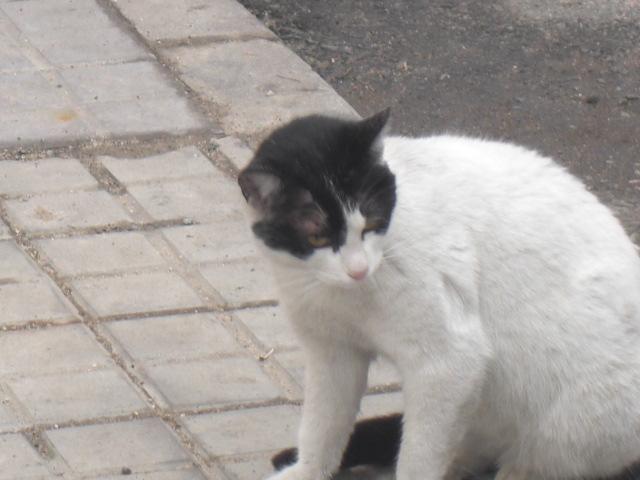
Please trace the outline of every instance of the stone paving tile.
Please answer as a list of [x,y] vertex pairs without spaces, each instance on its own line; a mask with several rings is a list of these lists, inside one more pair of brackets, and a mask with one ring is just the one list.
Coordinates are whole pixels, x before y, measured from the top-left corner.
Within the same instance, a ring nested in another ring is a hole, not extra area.
[[0,30],[0,72],[13,72],[27,70],[32,70],[34,67],[32,63],[20,52],[18,45],[6,32]]
[[400,382],[400,378],[399,373],[395,367],[389,361],[382,359],[378,359],[372,363],[369,375],[369,386],[387,386],[397,384]]
[[[233,480],[242,480],[266,478],[275,472],[270,462],[271,454],[262,454],[245,461],[232,461],[223,463],[223,468],[226,474]],[[358,468],[350,471],[339,473],[332,477],[333,480],[396,480],[392,472],[384,476],[378,471],[371,469]]]
[[114,370],[99,370],[93,371],[52,375],[43,377],[23,377],[7,382],[12,391],[38,422],[60,422],[72,420],[78,421],[99,417],[125,414],[144,409],[145,404],[121,372]]
[[0,194],[16,194],[33,193],[56,192],[81,189],[96,188],[98,184],[91,174],[75,159],[65,159],[53,158],[36,161],[0,161]]
[[37,142],[42,145],[53,146],[85,138],[94,133],[79,114],[72,106],[54,109],[48,108],[37,110],[27,110],[16,112],[10,112],[0,111],[0,147],[7,147],[17,144]]
[[10,239],[11,238],[11,234],[8,225],[6,225],[1,219],[0,221],[0,240]]
[[72,1],[66,0],[48,0],[44,2],[36,0],[26,0],[2,4],[2,9],[23,32],[30,43],[36,48],[50,61],[56,65],[63,66],[80,63],[122,62],[151,56],[130,37],[117,27],[93,1],[81,0]]
[[82,65],[61,71],[62,77],[81,104],[97,104],[107,102],[126,102],[138,100],[142,101],[175,96],[179,93],[173,82],[160,68],[155,62],[147,61],[141,61],[116,64]]
[[226,114],[222,119],[222,126],[226,133],[256,135],[299,115],[322,112],[354,116],[356,112],[323,81],[311,68],[292,52],[280,43],[258,39],[249,41],[219,43],[196,47],[181,47],[163,51],[178,68],[184,81],[191,87],[209,100],[219,105]]
[[2,308],[0,315],[0,324],[21,324],[33,321],[50,321],[58,323],[76,318],[74,311],[58,289],[48,279],[43,278],[25,283],[0,283],[0,304]]
[[2,352],[2,362],[0,362],[0,375],[10,376],[44,374],[71,370],[75,371],[95,369],[114,365],[112,361],[100,347],[86,327],[79,325],[71,325],[45,329],[8,332],[3,332],[0,336],[0,352]]
[[364,418],[399,413],[404,411],[404,400],[401,392],[395,392],[391,393],[368,395],[363,398],[360,409],[359,418]]
[[73,285],[83,298],[88,302],[98,315],[103,316],[119,314],[201,306],[203,302],[177,274],[170,272],[156,272],[154,273],[136,273],[105,277],[80,279],[73,281]]
[[230,160],[235,167],[240,170],[246,166],[253,156],[253,152],[243,141],[236,137],[232,136],[227,136],[213,141],[218,146],[219,150],[226,158]]
[[128,467],[134,472],[159,464],[168,465],[172,462],[182,462],[189,459],[188,455],[181,447],[166,426],[159,419],[153,418],[127,422],[85,426],[48,431],[47,434],[56,449],[71,467],[73,471],[82,473],[105,469],[113,469],[119,471],[123,467]]
[[36,279],[42,275],[37,268],[20,249],[13,240],[0,240],[0,257],[2,260],[2,267],[0,271],[0,286],[4,283],[11,283]]
[[237,305],[246,302],[272,300],[278,297],[274,286],[274,280],[270,274],[265,260],[259,259],[248,260],[224,264],[202,266],[200,270],[205,279],[225,298],[228,304]]
[[23,1],[6,1],[1,7],[14,23],[27,33],[34,34],[43,34],[52,28],[65,29],[71,29],[80,25],[84,25],[89,29],[100,30],[111,27],[112,23],[104,12],[91,0],[48,0],[44,2],[36,0],[25,0]]
[[42,475],[47,475],[49,472],[44,461],[22,435],[14,434],[8,434],[6,435],[0,435],[0,479],[5,480],[14,480]]
[[41,231],[69,227],[84,227],[101,226],[131,220],[123,208],[107,193],[103,191],[93,191],[91,192],[59,193],[38,195],[24,200],[10,200],[5,203],[7,211],[12,219],[23,229]]
[[21,71],[19,72],[7,72],[0,76],[0,97],[2,100],[0,106],[3,112],[9,112],[25,110],[48,109],[56,109],[68,108],[71,104],[64,94],[63,96],[60,90],[53,88],[50,81],[45,78],[43,72],[37,71]]
[[219,174],[220,175],[150,184],[133,185],[127,189],[140,204],[157,220],[162,220],[187,217],[203,222],[213,219],[243,218],[244,199],[238,188],[231,180]]
[[256,36],[268,38],[276,38],[267,28],[237,2],[233,0],[217,0],[213,2],[202,2],[202,0],[185,0],[178,2],[171,0],[119,0],[118,6],[122,13],[132,21],[136,27],[149,40],[172,39],[184,39],[201,36],[212,36],[228,38],[237,38],[249,36]]
[[[271,455],[267,454],[264,454],[247,461],[223,463],[223,468],[226,474],[233,480],[242,480],[267,478],[274,470],[270,462]],[[288,446],[294,446],[292,444]]]
[[24,0],[0,5],[0,31],[6,26],[1,38],[0,58],[16,66],[16,70],[6,70],[0,77],[0,146],[39,142],[50,146],[91,137],[111,137],[115,135],[149,134],[162,132],[181,133],[206,128],[208,121],[193,108],[179,84],[162,71],[151,54],[125,31],[112,21],[93,0]]
[[257,253],[256,245],[251,238],[252,234],[245,219],[228,219],[223,221],[213,221],[208,224],[167,228],[163,230],[165,236],[188,262],[194,263],[217,262],[225,262],[255,257]]
[[7,406],[2,402],[6,401],[4,399],[0,399],[0,430],[14,428],[20,425],[21,423]]
[[43,240],[35,242],[52,261],[60,274],[65,275],[91,274],[119,272],[136,269],[166,266],[166,263],[160,254],[149,242],[143,234],[135,232],[117,232],[103,234]]
[[150,378],[175,408],[195,408],[205,406],[216,406],[274,399],[280,396],[281,392],[270,380],[254,360],[247,358],[227,358],[221,359],[174,364],[170,364],[150,366],[146,368]]
[[[145,472],[137,474],[134,473],[127,476],[125,480],[205,480],[201,473],[192,467],[193,468],[187,468],[171,471],[159,471]],[[92,480],[124,480],[122,474],[118,475],[92,478]]]
[[184,148],[157,155],[141,158],[118,158],[105,156],[99,157],[104,166],[108,168],[115,177],[127,186],[133,183],[167,179],[178,179],[193,176],[222,175],[201,152],[194,145]]
[[295,348],[300,345],[281,307],[265,307],[263,308],[247,309],[239,310],[234,313],[252,332],[266,348]]
[[186,98],[175,97],[173,98],[155,98],[144,100],[113,102],[103,102],[86,105],[87,110],[94,116],[102,129],[107,132],[107,136],[120,135],[149,134],[167,132],[178,134],[203,128],[207,125],[192,108]]
[[192,314],[129,320],[111,322],[106,325],[108,329],[135,360],[144,362],[148,364],[165,363],[169,361],[193,359],[218,355],[238,354],[242,349],[233,338],[212,314]]
[[295,406],[284,405],[254,409],[247,409],[186,417],[185,423],[190,432],[203,444],[209,454],[215,457],[280,449],[294,445],[298,428],[300,408]]

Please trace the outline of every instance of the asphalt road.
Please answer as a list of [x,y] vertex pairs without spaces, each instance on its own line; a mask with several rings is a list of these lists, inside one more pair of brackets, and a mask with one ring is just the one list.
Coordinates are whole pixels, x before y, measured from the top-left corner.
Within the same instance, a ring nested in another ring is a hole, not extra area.
[[640,43],[640,0],[525,0],[471,1],[437,0],[241,0],[364,116],[391,105],[392,109],[392,132],[410,135],[450,132],[514,141],[537,149],[551,156],[582,178],[604,201],[615,208],[628,230],[637,237],[640,230]]

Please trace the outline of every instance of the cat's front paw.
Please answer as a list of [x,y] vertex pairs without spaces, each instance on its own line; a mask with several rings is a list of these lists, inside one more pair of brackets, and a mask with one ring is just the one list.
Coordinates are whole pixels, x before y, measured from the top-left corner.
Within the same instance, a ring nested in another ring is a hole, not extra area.
[[298,463],[289,466],[267,478],[267,480],[324,480],[329,477],[321,474],[321,473],[312,471],[309,467]]

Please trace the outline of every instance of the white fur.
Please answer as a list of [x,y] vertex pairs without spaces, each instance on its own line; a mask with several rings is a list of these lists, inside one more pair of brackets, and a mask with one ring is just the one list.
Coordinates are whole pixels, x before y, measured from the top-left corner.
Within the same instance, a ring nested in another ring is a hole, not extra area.
[[[454,459],[463,470],[496,459],[505,471],[525,472],[526,478],[560,479],[614,474],[640,458],[640,260],[616,218],[582,184],[548,159],[519,147],[503,143],[446,136],[420,139],[391,137],[384,140],[384,157],[397,181],[397,202],[387,234],[358,237],[364,221],[352,216],[349,239],[343,253],[321,248],[306,261],[266,249],[281,285],[281,297],[308,357],[303,417],[299,440],[300,462],[271,478],[279,480],[325,480],[337,468],[364,391],[369,360],[380,355],[392,361],[401,373],[405,398],[405,428],[396,477],[401,480],[442,479]],[[356,282],[345,273],[353,263],[367,263],[366,279]]]

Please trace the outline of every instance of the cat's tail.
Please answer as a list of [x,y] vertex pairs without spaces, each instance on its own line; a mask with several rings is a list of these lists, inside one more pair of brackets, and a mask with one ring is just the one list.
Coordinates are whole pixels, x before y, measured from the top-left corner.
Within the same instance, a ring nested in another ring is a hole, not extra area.
[[[340,470],[362,465],[370,465],[380,467],[390,467],[395,466],[400,446],[402,433],[402,414],[395,414],[357,421],[342,459]],[[276,471],[297,462],[297,449],[292,448],[284,450],[273,456],[271,461]]]

